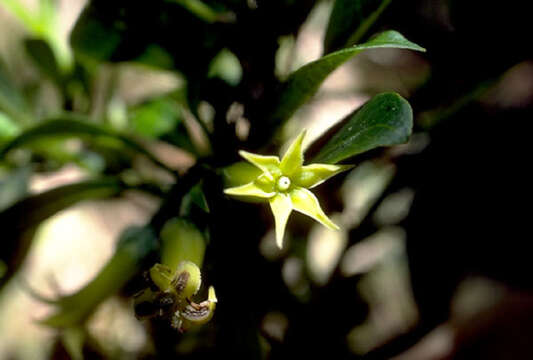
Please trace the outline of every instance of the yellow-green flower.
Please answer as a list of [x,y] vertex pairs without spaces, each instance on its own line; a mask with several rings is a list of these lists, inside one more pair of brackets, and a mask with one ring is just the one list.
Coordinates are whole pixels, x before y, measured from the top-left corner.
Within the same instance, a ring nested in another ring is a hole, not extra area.
[[291,145],[281,160],[276,156],[266,156],[254,154],[244,151],[238,153],[263,172],[254,180],[241,186],[233,187],[223,190],[226,194],[238,196],[253,197],[259,198],[269,202],[275,219],[276,239],[277,244],[281,249],[285,229],[288,218],[292,211],[295,210],[311,217],[330,229],[339,230],[338,226],[327,217],[321,208],[317,199],[313,193],[308,190],[320,184],[329,178],[352,167],[348,165],[341,165],[319,164],[303,165],[304,160],[302,147],[302,143],[305,136],[304,130]]

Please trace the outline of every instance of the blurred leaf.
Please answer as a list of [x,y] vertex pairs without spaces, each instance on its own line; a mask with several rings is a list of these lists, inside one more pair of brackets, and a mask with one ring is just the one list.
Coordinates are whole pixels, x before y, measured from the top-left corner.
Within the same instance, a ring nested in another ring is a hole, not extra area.
[[208,77],[218,77],[234,87],[239,84],[241,80],[242,76],[242,67],[240,63],[238,58],[230,51],[224,48],[213,60],[209,66]]
[[29,108],[25,100],[18,90],[13,85],[9,79],[5,70],[4,65],[0,60],[0,111],[4,111],[11,119],[20,123],[20,125],[28,124],[31,118],[29,112]]
[[330,17],[324,41],[324,53],[329,53],[347,46],[351,46],[359,42],[365,34],[391,2],[393,0],[336,0]]
[[67,329],[61,334],[61,339],[66,351],[72,360],[83,360],[83,346],[86,340],[87,336],[86,330],[81,327],[74,327]]
[[412,110],[408,102],[396,93],[383,93],[376,96],[347,117],[346,123],[321,150],[312,162],[335,163],[380,146],[389,146],[407,142],[412,131],[413,121]]
[[337,68],[351,58],[364,50],[380,48],[392,48],[407,49],[419,51],[425,51],[423,48],[407,40],[399,33],[395,31],[386,31],[363,44],[337,51],[305,65],[290,75],[284,86],[277,104],[272,120],[277,124],[289,119],[299,107],[311,98],[316,92],[324,80]]
[[155,44],[150,44],[140,56],[136,60],[137,62],[153,67],[169,70],[173,70],[173,61],[172,57],[169,53],[159,46]]
[[104,128],[81,120],[81,117],[69,115],[65,115],[56,119],[52,119],[34,127],[24,132],[6,144],[0,151],[0,158],[4,157],[8,152],[14,149],[28,144],[37,140],[50,137],[85,137],[101,137],[110,138],[118,141],[125,146],[145,156],[161,167],[174,174],[174,171],[161,162],[151,153],[140,144],[134,140],[126,136],[109,129]]
[[70,35],[70,42],[72,47],[76,54],[86,59],[101,61],[109,60],[118,46],[121,40],[123,31],[121,31],[118,22],[110,22],[101,21],[94,7],[90,4],[85,9],[78,19]]
[[216,21],[218,17],[218,14],[201,0],[166,0],[172,2],[179,4],[185,8],[193,14],[204,21],[208,23],[212,23]]
[[[73,28],[70,39],[73,48],[78,56],[86,61],[135,61],[148,62],[155,65],[161,64],[166,68],[178,69],[188,77],[193,74],[206,73],[208,64],[223,46],[218,42],[223,33],[212,25],[195,16],[191,16],[189,9],[174,1],[154,0],[147,6],[144,2],[130,1],[91,1],[84,9]],[[146,59],[152,57],[153,50],[159,59]],[[202,3],[198,1],[188,1],[184,3]],[[175,34],[186,34],[178,39]]]
[[87,319],[95,310],[97,306],[107,298],[117,292],[135,275],[141,270],[143,261],[149,254],[155,250],[158,243],[157,237],[150,227],[130,227],[123,232],[113,256],[93,280],[80,290],[74,294],[60,298],[55,302],[59,308],[54,314],[41,321],[42,324],[54,327],[63,328],[77,326]]
[[27,194],[28,187],[28,183],[31,173],[31,168],[27,167],[22,167],[24,168],[19,168],[6,175],[0,182],[0,211],[2,211]]
[[0,144],[6,139],[10,138],[18,134],[20,130],[16,123],[13,122],[8,116],[1,112],[0,113]]
[[31,58],[36,66],[46,75],[48,76],[54,81],[60,85],[62,85],[62,76],[55,57],[53,51],[48,44],[48,43],[40,39],[26,39],[24,42],[25,47],[28,54]]
[[70,70],[73,63],[73,56],[70,47],[60,32],[57,4],[55,0],[40,0],[37,11],[30,11],[22,1],[18,0],[3,0],[2,4],[18,19],[30,34],[34,37],[42,39],[47,42],[51,50],[61,69],[65,71]]
[[0,223],[4,225],[2,250],[0,258],[7,266],[6,274],[0,279],[0,289],[17,270],[24,259],[30,247],[34,232],[40,223],[64,209],[78,202],[89,199],[110,197],[116,195],[125,189],[123,184],[114,179],[97,179],[63,186],[35,195],[29,196],[0,212]]
[[178,123],[181,122],[181,115],[176,103],[169,99],[160,98],[138,106],[131,111],[130,118],[132,129],[134,131],[141,135],[156,138],[168,132],[177,126]]

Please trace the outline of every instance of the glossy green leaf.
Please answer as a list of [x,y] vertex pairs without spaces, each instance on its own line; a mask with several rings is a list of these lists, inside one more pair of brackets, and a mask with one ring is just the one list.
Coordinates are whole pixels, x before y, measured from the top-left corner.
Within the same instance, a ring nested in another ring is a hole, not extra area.
[[347,46],[351,46],[359,42],[391,2],[393,0],[336,0],[330,17],[324,41],[324,53],[329,53]]
[[147,227],[132,227],[123,232],[113,256],[93,280],[80,290],[74,294],[60,298],[56,302],[58,309],[54,314],[41,321],[41,323],[52,327],[65,328],[79,325],[89,317],[100,303],[118,291],[136,274],[142,269],[143,260],[156,249],[157,238],[152,229]]
[[0,152],[0,158],[4,157],[11,150],[21,147],[37,140],[53,137],[105,137],[117,140],[125,146],[145,156],[161,167],[173,173],[174,171],[158,160],[152,153],[147,150],[138,142],[126,136],[105,128],[83,121],[81,117],[69,115],[65,115],[56,119],[52,119],[27,130],[4,145]]
[[24,259],[31,245],[34,232],[40,223],[59,212],[83,200],[110,197],[118,194],[125,189],[122,183],[114,179],[100,179],[87,181],[63,186],[35,195],[29,196],[0,212],[0,223],[4,225],[2,237],[2,252],[0,252],[0,258],[7,266],[7,270],[0,281],[1,288],[17,270]]
[[425,51],[423,48],[409,41],[399,33],[395,31],[387,31],[380,34],[363,44],[337,51],[327,55],[300,68],[289,77],[283,88],[271,121],[278,124],[290,118],[298,108],[311,98],[316,92],[324,80],[336,69],[351,58],[364,50],[382,48],[389,48],[408,49],[418,51]]
[[328,163],[333,164],[363,152],[382,146],[389,146],[407,142],[412,132],[413,120],[412,109],[408,102],[396,93],[384,93],[376,96],[351,114],[345,120],[345,124],[321,150],[315,158],[313,162]]

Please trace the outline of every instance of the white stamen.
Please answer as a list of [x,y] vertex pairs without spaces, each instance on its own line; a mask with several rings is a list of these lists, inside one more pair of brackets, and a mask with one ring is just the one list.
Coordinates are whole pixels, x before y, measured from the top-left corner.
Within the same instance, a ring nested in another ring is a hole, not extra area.
[[284,176],[283,176],[278,179],[277,186],[280,191],[285,191],[290,187],[291,183],[290,179],[288,177]]

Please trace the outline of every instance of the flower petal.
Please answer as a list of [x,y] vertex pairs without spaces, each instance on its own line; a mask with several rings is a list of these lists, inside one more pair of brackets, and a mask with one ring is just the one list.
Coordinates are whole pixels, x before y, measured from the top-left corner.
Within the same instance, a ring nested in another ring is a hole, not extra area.
[[264,173],[276,176],[280,174],[280,159],[276,156],[267,156],[256,154],[250,153],[242,150],[238,153],[248,161],[263,171]]
[[288,149],[284,155],[281,161],[280,168],[283,174],[289,177],[299,171],[303,164],[304,159],[303,156],[302,143],[306,133],[305,129],[299,135],[293,142]]
[[333,230],[338,230],[339,228],[336,224],[331,221],[325,214],[321,208],[319,203],[315,195],[308,190],[304,188],[299,187],[292,190],[290,194],[293,209],[304,214],[309,216],[321,223],[325,226]]
[[279,248],[282,248],[284,233],[287,221],[290,214],[292,210],[292,204],[291,199],[287,194],[280,193],[270,199],[270,205],[274,216],[275,222],[276,238],[276,242]]
[[353,165],[341,165],[319,164],[313,164],[304,166],[294,175],[293,180],[296,185],[306,188],[312,188],[322,183],[326,180],[335,175],[339,173],[353,168]]
[[224,193],[229,195],[244,196],[249,196],[263,198],[270,198],[277,194],[274,192],[266,192],[258,186],[253,182],[249,183],[241,186],[228,188],[224,190]]

